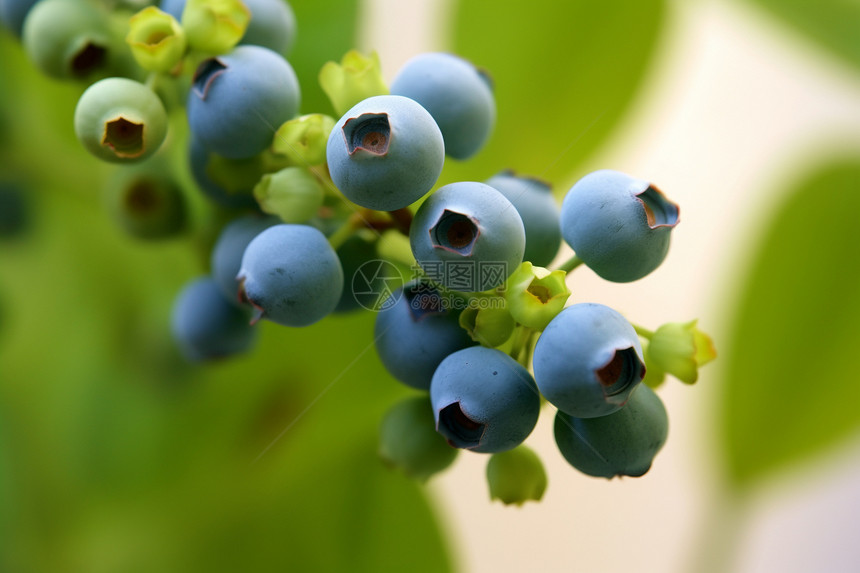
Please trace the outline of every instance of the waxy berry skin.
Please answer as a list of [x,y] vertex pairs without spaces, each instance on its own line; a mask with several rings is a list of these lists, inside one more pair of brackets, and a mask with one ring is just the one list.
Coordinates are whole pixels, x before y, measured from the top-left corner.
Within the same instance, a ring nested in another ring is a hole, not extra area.
[[298,113],[301,98],[298,80],[292,66],[280,55],[264,47],[245,45],[236,47],[231,53],[204,60],[197,68],[187,100],[187,111],[190,130],[196,139],[211,151],[230,159],[239,159],[252,157],[262,152],[271,144],[276,129]]
[[583,418],[604,416],[620,409],[645,375],[645,367],[640,341],[632,325],[616,311],[604,305],[593,303],[579,303],[566,308],[553,319],[539,337],[534,350],[533,365],[536,382],[543,396],[560,410],[572,416]]
[[250,323],[251,313],[233,305],[222,296],[218,287],[210,277],[201,277],[186,285],[175,300],[171,317],[172,333],[183,355],[190,361],[201,361],[222,358],[246,351],[252,346],[256,337],[256,330]]
[[575,468],[588,475],[610,479],[617,476],[641,477],[650,469],[653,459],[665,443],[668,433],[668,418],[666,410],[660,398],[647,385],[639,385],[623,408],[607,416],[592,418],[577,418],[560,411],[556,415],[554,430],[556,442],[565,459]]
[[679,223],[679,208],[650,183],[613,170],[601,170],[590,173],[573,185],[562,202],[561,215],[561,228],[564,239],[584,263],[605,280],[616,282],[631,282],[646,276],[660,265],[668,253],[671,230]]
[[486,184],[477,182],[458,182],[441,187],[423,203],[416,213],[410,228],[410,243],[414,257],[430,279],[450,289],[465,292],[487,290],[499,286],[522,263],[526,237],[522,220],[514,206],[500,192]]
[[438,431],[447,438],[452,446],[482,453],[492,453],[510,450],[524,441],[535,427],[540,411],[540,398],[533,378],[523,366],[501,351],[480,346],[473,346],[451,354],[441,362],[433,376],[430,388],[430,396]]
[[436,122],[424,108],[409,98],[391,95],[370,97],[355,105],[341,117],[330,134],[326,149],[328,167],[334,184],[351,201],[369,209],[392,211],[408,206],[418,200],[434,186],[441,172],[444,162],[444,142]]
[[432,116],[438,125],[444,138],[446,154],[457,160],[467,160],[481,150],[492,133],[496,117],[495,101],[491,82],[487,75],[463,58],[447,53],[426,53],[415,56],[405,63],[392,82],[391,93],[411,98],[423,106]]
[[420,390],[428,390],[434,373],[441,361],[454,352],[475,344],[458,322],[459,313],[445,306],[445,301],[438,290],[426,283],[413,282],[392,293],[390,300],[397,301],[387,307],[385,302],[376,318],[374,335],[377,352],[383,364],[392,376],[407,385]]
[[259,234],[248,244],[242,259],[241,268],[237,276],[240,283],[241,295],[261,313],[260,317],[287,326],[305,326],[315,323],[334,311],[343,290],[343,273],[339,259],[325,237],[318,229],[305,225],[281,224],[270,227]]

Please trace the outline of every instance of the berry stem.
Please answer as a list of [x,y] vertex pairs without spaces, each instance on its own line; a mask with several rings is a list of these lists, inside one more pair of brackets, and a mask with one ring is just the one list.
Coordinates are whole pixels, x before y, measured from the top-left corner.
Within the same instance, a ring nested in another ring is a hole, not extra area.
[[563,263],[557,267],[557,270],[561,270],[569,273],[577,267],[583,263],[583,262],[579,257],[574,254],[573,256]]
[[527,358],[525,355],[533,331],[529,328],[518,324],[514,333],[513,343],[509,352],[509,355],[515,360],[521,364],[523,364],[523,360]]
[[333,250],[336,250],[347,240],[351,237],[357,228],[355,218],[351,216],[333,233],[327,238]]
[[641,326],[634,324],[632,324],[637,334],[641,337],[647,340],[651,340],[654,335],[654,332]]

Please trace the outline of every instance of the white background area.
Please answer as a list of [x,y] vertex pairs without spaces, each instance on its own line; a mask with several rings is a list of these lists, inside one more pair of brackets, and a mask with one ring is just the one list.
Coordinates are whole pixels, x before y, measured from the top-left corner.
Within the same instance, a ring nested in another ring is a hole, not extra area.
[[[725,346],[726,321],[735,299],[739,273],[748,265],[749,247],[792,183],[826,156],[860,150],[860,80],[841,63],[766,15],[736,1],[673,1],[655,65],[624,126],[583,172],[610,167],[650,180],[681,206],[681,218],[666,263],[650,276],[633,284],[609,284],[582,267],[571,275],[572,302],[593,301],[611,305],[633,321],[654,328],[664,322],[699,318],[701,328],[714,336],[718,349]],[[696,387],[685,386],[671,378],[660,391],[670,415],[670,439],[645,478],[608,481],[584,476],[566,464],[554,445],[549,408],[527,443],[544,458],[550,485],[542,503],[516,508],[490,502],[484,475],[487,456],[462,454],[453,468],[429,484],[462,571],[469,573],[532,572],[691,572],[705,569],[696,556],[704,523],[711,514],[717,458],[712,416],[721,362],[705,367]],[[761,488],[744,523],[737,572],[860,572],[860,439],[797,473]],[[366,4],[367,35],[362,47],[379,51],[386,79],[391,79],[405,59],[423,51],[444,49],[446,2],[374,0]]]

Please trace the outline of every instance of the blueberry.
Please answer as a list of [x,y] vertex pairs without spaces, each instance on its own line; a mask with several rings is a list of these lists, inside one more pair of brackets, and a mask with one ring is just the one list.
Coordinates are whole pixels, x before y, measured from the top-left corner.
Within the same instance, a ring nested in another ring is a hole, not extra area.
[[92,84],[81,96],[75,109],[74,124],[76,135],[87,150],[98,158],[111,162],[136,162],[151,156],[161,145],[166,137],[168,122],[166,111],[161,101],[153,91],[141,83],[126,78],[107,78]]
[[561,229],[564,238],[582,261],[602,278],[615,282],[631,282],[646,276],[660,265],[668,252],[671,231],[679,221],[679,208],[650,183],[617,171],[601,170],[587,175],[574,184],[563,200],[561,214]]
[[187,112],[191,132],[208,149],[224,157],[236,159],[252,157],[260,153],[270,145],[279,126],[298,113],[300,101],[300,89],[295,73],[289,63],[277,53],[259,46],[238,46],[231,53],[205,60],[197,67],[187,101]]
[[17,36],[21,36],[25,20],[31,9],[40,0],[0,0],[0,22]]
[[607,415],[622,408],[630,394],[646,374],[639,337],[630,323],[616,311],[606,306],[593,303],[579,303],[566,308],[553,319],[539,337],[534,350],[533,365],[537,385],[545,398],[568,415],[585,418]]
[[443,360],[452,353],[475,344],[464,330],[459,326],[458,313],[451,309],[439,291],[427,283],[414,281],[393,292],[376,317],[374,334],[377,352],[383,364],[391,375],[404,384],[420,390],[428,390],[435,370]]
[[499,191],[512,203],[522,218],[526,236],[525,251],[522,260],[529,261],[535,266],[544,267],[548,266],[556,256],[562,240],[560,226],[560,211],[552,194],[549,184],[537,178],[519,176],[510,171],[502,171],[485,182]]
[[434,475],[450,466],[456,458],[459,450],[450,447],[442,437],[435,430],[431,404],[426,395],[407,398],[396,404],[384,415],[380,430],[379,455],[387,463],[402,470],[407,476],[420,481],[425,481]]
[[260,317],[287,326],[307,326],[322,319],[333,311],[341,296],[343,285],[343,273],[339,260],[323,234],[315,228],[306,225],[283,224],[270,227],[255,237],[246,248],[238,276],[241,296],[261,312]]
[[393,211],[407,206],[418,200],[434,186],[441,172],[444,161],[444,143],[438,127],[428,112],[412,99],[398,96],[375,96],[364,100],[353,107],[337,122],[328,139],[326,155],[331,177],[338,189],[352,202],[371,209]]
[[430,395],[438,431],[454,446],[478,452],[491,453],[509,450],[523,442],[535,427],[540,409],[540,398],[533,378],[523,366],[501,351],[480,346],[475,346],[452,353],[442,361],[433,376],[430,388]]
[[653,459],[665,443],[668,432],[668,417],[663,403],[654,391],[641,384],[630,396],[629,400],[623,408],[609,415],[593,418],[577,418],[560,411],[556,415],[554,430],[556,442],[565,459],[575,468],[588,475],[610,479],[617,476],[641,477],[650,469]]
[[414,57],[405,63],[392,82],[391,93],[411,98],[423,106],[432,116],[438,125],[444,138],[446,153],[451,157],[462,160],[471,157],[481,149],[488,139],[494,126],[496,114],[495,103],[491,82],[486,74],[464,59],[447,53],[425,53]]
[[221,231],[211,253],[210,262],[211,274],[220,291],[225,298],[238,306],[242,305],[238,295],[239,284],[236,278],[240,270],[243,256],[248,245],[259,233],[272,226],[279,223],[278,218],[251,214],[234,219],[226,225]]
[[499,286],[522,262],[526,239],[522,220],[511,202],[495,189],[485,184],[476,182],[458,182],[441,187],[423,203],[416,213],[410,229],[410,244],[416,260],[431,280],[438,282],[450,289],[460,291],[482,291]]
[[117,224],[130,235],[140,239],[153,240],[174,237],[183,231],[189,218],[185,198],[179,186],[163,169],[163,165],[158,163],[140,168],[127,168],[120,171],[106,189],[106,203],[108,211]]
[[54,79],[85,79],[108,68],[111,39],[109,25],[105,17],[96,7],[86,0],[41,0],[31,8],[24,22],[22,34],[23,45],[29,57],[41,72]]
[[250,313],[231,304],[222,296],[219,289],[210,277],[201,277],[186,285],[176,298],[172,311],[172,333],[184,356],[191,361],[200,361],[221,358],[247,351],[255,341],[256,331],[250,324]]

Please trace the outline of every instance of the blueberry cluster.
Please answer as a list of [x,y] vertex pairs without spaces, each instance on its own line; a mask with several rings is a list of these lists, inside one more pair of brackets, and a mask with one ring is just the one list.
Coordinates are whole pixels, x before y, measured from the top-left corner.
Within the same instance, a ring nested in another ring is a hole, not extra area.
[[[117,166],[105,195],[108,214],[132,237],[153,241],[182,235],[193,224],[190,205],[204,199],[217,226],[206,246],[210,272],[189,282],[176,297],[172,312],[173,338],[188,361],[207,361],[251,351],[261,319],[290,327],[309,326],[334,313],[366,309],[377,312],[373,336],[380,360],[394,378],[422,394],[395,405],[382,423],[380,453],[385,460],[422,480],[449,466],[459,449],[492,454],[487,473],[492,494],[508,504],[541,498],[547,480],[538,456],[523,444],[536,426],[544,400],[556,408],[555,439],[564,459],[587,475],[607,477],[643,475],[667,438],[667,411],[653,390],[668,372],[690,384],[714,353],[710,340],[690,322],[666,324],[654,332],[633,325],[610,307],[585,301],[568,306],[567,274],[582,263],[610,282],[634,282],[655,270],[665,258],[680,209],[650,182],[607,169],[582,176],[558,206],[546,181],[505,170],[486,180],[439,183],[445,160],[463,161],[479,153],[492,134],[497,115],[492,82],[486,72],[453,54],[427,53],[409,60],[386,87],[377,57],[351,52],[324,67],[318,78],[339,118],[322,113],[301,114],[301,84],[287,58],[297,29],[292,11],[283,0],[169,0],[135,11],[129,3],[86,0],[2,0],[0,17],[21,40],[34,65],[52,78],[86,83],[72,119],[79,141],[93,156]],[[196,187],[184,188],[167,158],[180,154]],[[184,110],[189,138],[170,137],[169,118]],[[551,269],[564,240],[576,255]]]

